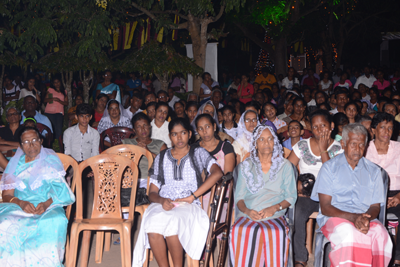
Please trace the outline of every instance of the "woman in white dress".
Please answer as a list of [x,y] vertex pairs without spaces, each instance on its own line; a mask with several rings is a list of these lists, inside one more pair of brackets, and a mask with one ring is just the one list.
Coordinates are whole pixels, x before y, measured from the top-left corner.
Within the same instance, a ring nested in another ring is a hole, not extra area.
[[[183,249],[193,260],[200,260],[205,244],[209,227],[209,219],[206,213],[202,208],[198,198],[206,192],[221,178],[223,174],[215,159],[202,147],[190,147],[188,143],[192,134],[190,125],[186,119],[176,118],[169,123],[169,134],[173,147],[162,152],[154,159],[154,172],[150,179],[150,188],[149,199],[152,203],[147,209],[143,217],[137,242],[135,246],[133,258],[133,267],[142,267],[146,257],[145,248],[151,248],[159,266],[168,266],[167,247],[171,254],[174,266],[183,266]],[[202,174],[209,174],[203,183]]]

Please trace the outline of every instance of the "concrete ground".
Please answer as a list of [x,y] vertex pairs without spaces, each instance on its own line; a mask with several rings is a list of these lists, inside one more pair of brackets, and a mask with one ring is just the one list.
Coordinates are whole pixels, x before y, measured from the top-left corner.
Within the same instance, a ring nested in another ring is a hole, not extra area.
[[[92,234],[91,246],[90,251],[89,258],[88,267],[115,267],[122,266],[121,261],[121,246],[112,244],[110,250],[111,251],[104,251],[102,261],[99,265],[95,261],[96,234]],[[314,263],[314,255],[310,255],[308,263],[308,267],[313,267]],[[149,263],[149,267],[158,267],[157,263],[156,263],[155,259]],[[140,224],[140,217],[135,220],[135,224],[133,229],[139,229],[135,226]],[[133,244],[135,244],[137,239],[138,231],[133,232],[134,238]],[[119,235],[116,232],[113,236],[113,241],[117,239]],[[78,262],[77,266],[81,266],[79,255],[78,256]]]

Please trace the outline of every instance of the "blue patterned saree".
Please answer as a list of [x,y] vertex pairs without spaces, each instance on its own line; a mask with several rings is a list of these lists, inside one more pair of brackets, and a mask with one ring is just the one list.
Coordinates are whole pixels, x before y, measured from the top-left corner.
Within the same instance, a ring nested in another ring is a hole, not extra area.
[[32,161],[25,164],[25,156],[20,147],[7,166],[3,179],[4,184],[1,186],[2,190],[9,190],[14,189],[14,196],[22,200],[32,203],[35,207],[40,203],[52,198],[53,202],[43,214],[39,215],[24,212],[16,203],[0,203],[0,266],[4,267],[35,266],[63,266],[62,263],[64,256],[67,228],[68,223],[63,206],[69,205],[74,203],[75,199],[74,195],[65,181],[64,177],[65,173],[62,163],[54,151],[42,147],[39,155]]

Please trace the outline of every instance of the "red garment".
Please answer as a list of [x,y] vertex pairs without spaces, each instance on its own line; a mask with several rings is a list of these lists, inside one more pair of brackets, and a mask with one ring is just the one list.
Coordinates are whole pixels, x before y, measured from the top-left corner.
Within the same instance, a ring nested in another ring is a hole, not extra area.
[[[248,83],[248,85],[242,91],[240,97],[239,95],[239,100],[243,103],[245,104],[251,101],[253,99],[251,98],[242,98],[243,96],[252,95],[254,94],[254,88],[252,84]],[[241,84],[240,84],[237,91],[239,92],[241,87]]]
[[[312,77],[308,76],[310,77],[305,78],[303,84],[304,85],[308,86],[312,88],[316,88],[317,87],[319,82],[318,79],[314,78],[316,77]],[[315,86],[314,84],[312,79],[314,79],[315,83]]]
[[[96,111],[94,113],[94,118],[95,122],[99,122],[103,116],[103,114],[101,114]],[[97,131],[97,127],[92,127],[95,128]]]
[[116,79],[114,82],[115,84],[120,85],[125,85],[126,81],[123,79]]

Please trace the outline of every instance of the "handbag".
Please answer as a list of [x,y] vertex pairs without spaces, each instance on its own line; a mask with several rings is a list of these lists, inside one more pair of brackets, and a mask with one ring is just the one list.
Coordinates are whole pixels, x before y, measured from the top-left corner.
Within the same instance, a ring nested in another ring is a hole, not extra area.
[[[147,189],[145,188],[138,188],[137,191],[136,196],[135,205],[138,206],[146,204],[150,204],[150,202],[146,193]],[[130,201],[131,193],[132,188],[121,188],[121,205],[122,207],[126,207],[130,205]]]

